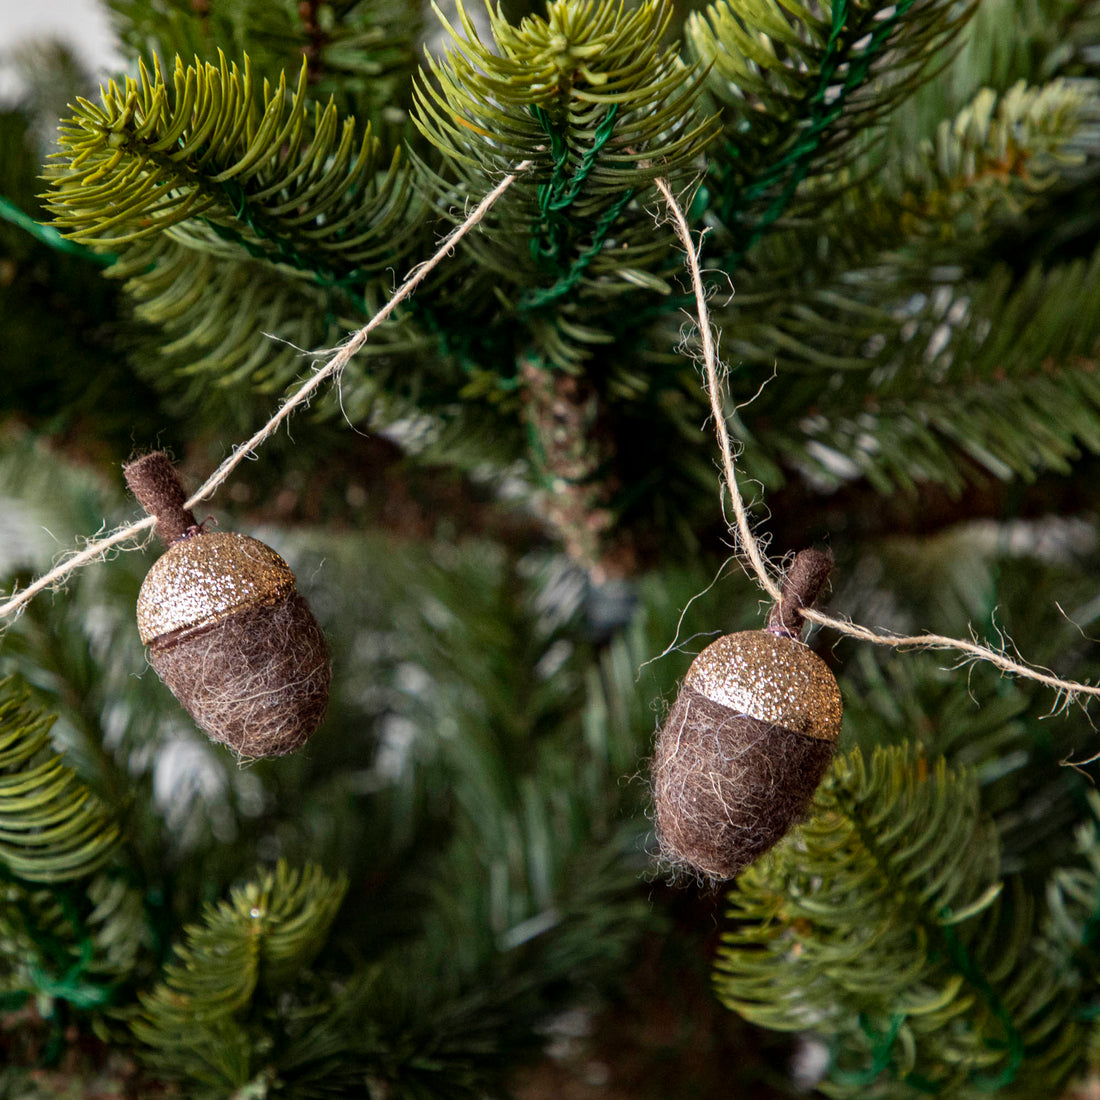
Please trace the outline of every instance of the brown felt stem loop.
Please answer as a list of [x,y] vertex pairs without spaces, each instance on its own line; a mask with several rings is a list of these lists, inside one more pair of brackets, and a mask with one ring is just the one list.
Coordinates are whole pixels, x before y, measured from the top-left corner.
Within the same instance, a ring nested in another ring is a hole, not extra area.
[[803,625],[802,610],[811,606],[829,577],[833,563],[829,554],[809,548],[798,553],[783,582],[780,601],[774,605],[769,615],[767,626],[768,632],[796,639],[800,637]]
[[124,474],[129,488],[147,513],[155,517],[157,534],[167,547],[171,545],[197,525],[194,514],[185,508],[186,496],[172,463],[166,453],[158,451],[144,456],[124,466]]

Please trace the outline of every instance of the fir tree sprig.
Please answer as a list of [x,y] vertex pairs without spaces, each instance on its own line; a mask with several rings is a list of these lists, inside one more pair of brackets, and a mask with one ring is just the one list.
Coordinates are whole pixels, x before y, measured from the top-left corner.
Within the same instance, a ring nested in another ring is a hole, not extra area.
[[454,41],[442,60],[429,56],[426,76],[416,84],[414,121],[449,166],[432,184],[437,194],[450,201],[445,178],[456,175],[475,194],[521,157],[531,156],[534,168],[488,223],[485,234],[469,248],[478,270],[463,282],[463,309],[482,297],[478,287],[492,278],[492,293],[485,305],[517,311],[529,326],[539,352],[562,369],[575,371],[595,346],[612,341],[602,317],[640,289],[667,295],[671,289],[660,273],[668,267],[667,241],[637,200],[658,174],[680,178],[697,168],[696,159],[716,132],[716,121],[696,110],[703,75],[700,65],[684,66],[674,49],[661,43],[673,11],[667,0],[647,0],[632,10],[605,3],[555,1],[544,18],[529,16],[513,28],[499,11],[489,10],[489,26],[497,49],[485,45],[461,3],[458,7],[463,37],[447,24]]
[[1075,969],[1078,981],[1078,994],[1086,1003],[1081,1015],[1095,1021],[1098,1011],[1097,982],[1100,977],[1100,799],[1093,790],[1089,795],[1088,802],[1093,818],[1078,825],[1076,832],[1077,859],[1056,871],[1050,878],[1047,891],[1047,933],[1054,947],[1052,955],[1057,965],[1071,964]]
[[[228,899],[206,908],[202,923],[185,927],[185,942],[176,948],[176,960],[166,965],[162,982],[140,997],[141,1011],[130,1021],[135,1037],[152,1049],[148,1054],[161,1072],[181,1075],[216,1090],[240,1088],[264,1072],[265,1063],[279,1058],[271,1044],[280,1008],[276,994],[291,987],[323,945],[348,884],[343,876],[329,877],[313,864],[296,871],[280,860],[274,869],[231,891]],[[253,1008],[254,997],[263,1003]]]
[[130,55],[152,65],[155,57],[195,56],[214,61],[219,50],[234,58],[249,52],[255,71],[275,81],[283,69],[295,70],[305,57],[311,91],[321,99],[333,94],[340,110],[371,121],[376,131],[392,126],[408,96],[408,82],[415,67],[415,40],[424,18],[418,7],[398,0],[339,0],[322,4],[314,0],[269,0],[263,3],[235,3],[211,5],[198,12],[191,0],[160,0],[154,6],[140,0],[107,0],[118,34]]
[[1081,1065],[1080,1031],[1068,971],[1049,966],[1048,947],[1034,926],[1034,904],[1019,887],[1004,897],[992,824],[980,814],[974,779],[903,747],[876,750],[868,763],[858,751],[837,761],[818,794],[813,819],[742,875],[730,899],[730,917],[738,923],[724,935],[715,970],[716,989],[727,1006],[771,1028],[812,1030],[828,1039],[835,1059],[825,1091],[834,1096],[906,1096],[929,1092],[963,1098],[1000,1090],[1006,1095],[1028,1096],[1038,1080],[1053,1088]]
[[[990,240],[1012,241],[1058,209],[1067,192],[1095,172],[1095,92],[1089,82],[1057,80],[1038,88],[1017,84],[998,97],[986,89],[927,141],[872,176],[859,180],[821,216],[768,234],[736,279],[737,295],[715,308],[731,359],[747,367],[782,370],[786,385],[764,387],[742,432],[758,445],[746,454],[746,468],[761,476],[769,453],[830,484],[864,476],[884,492],[937,480],[957,492],[982,469],[1000,477],[1064,468],[1081,446],[1096,447],[1097,429],[1093,386],[1092,265],[1079,259],[1021,271],[989,262]],[[729,382],[736,397],[747,400],[759,382],[755,371],[744,369]],[[833,398],[823,407],[817,399],[823,374],[834,375]],[[848,392],[854,400],[847,415],[836,416]],[[929,265],[951,260],[929,281]],[[973,461],[960,464],[960,449]]]
[[379,143],[368,130],[358,136],[354,118],[340,119],[334,103],[310,105],[304,61],[294,91],[289,94],[284,73],[274,87],[259,83],[246,56],[243,71],[221,55],[217,65],[197,61],[188,67],[177,57],[170,84],[156,60],[152,73],[142,64],[138,81],[128,77],[121,88],[111,81],[102,91],[101,105],[79,98],[75,114],[61,130],[59,159],[46,173],[52,185],[49,208],[72,240],[112,248],[172,230],[176,240],[234,258],[247,255],[332,279],[367,279],[400,256],[411,194],[409,175],[396,152],[383,170]]
[[55,719],[29,708],[27,695],[18,691],[11,677],[0,682],[0,864],[21,881],[43,883],[70,881],[92,874],[110,858],[121,840],[121,829],[113,813],[84,784],[50,744],[49,731]]
[[[941,240],[963,236],[985,242],[1008,222],[1017,221],[1053,187],[1065,182],[1099,152],[1087,132],[1087,110],[1094,105],[1098,90],[1090,83],[1058,79],[1036,87],[1020,81],[1000,95],[990,88],[983,89],[955,117],[940,123],[933,140],[922,143],[916,155],[909,154],[896,182],[887,180],[887,192],[896,195],[904,212],[900,227],[908,238],[918,234],[909,219],[920,223],[925,237],[934,234]],[[1086,130],[1083,141],[1076,140],[1081,130]]]
[[390,266],[402,263],[419,241],[423,228],[409,168],[397,148],[388,159],[369,125],[361,133],[353,117],[341,117],[331,97],[325,106],[311,100],[305,59],[292,91],[282,71],[274,85],[254,74],[247,55],[241,70],[219,53],[217,64],[177,59],[169,80],[155,57],[151,71],[142,64],[137,78],[104,87],[99,105],[81,97],[61,137],[61,149],[47,170],[49,208],[69,238],[117,254],[108,275],[125,280],[139,317],[164,326],[172,338],[161,350],[194,372],[227,367],[229,380],[242,379],[276,392],[300,369],[299,349],[329,345],[364,316],[364,297]]
[[112,1002],[119,987],[131,978],[149,944],[147,916],[141,892],[126,881],[125,875],[103,867],[119,850],[123,832],[115,814],[81,780],[50,744],[49,732],[55,718],[30,706],[28,694],[10,676],[0,681],[0,992],[10,1008],[37,997],[52,1016],[61,1002],[80,1010],[100,1010]]
[[131,243],[108,271],[111,278],[121,280],[138,319],[160,327],[165,337],[155,350],[161,371],[174,366],[182,375],[201,376],[217,372],[220,385],[229,387],[240,381],[266,393],[277,393],[302,372],[302,349],[334,345],[361,316],[361,307],[344,286],[299,279],[282,267],[252,259],[232,259],[187,246],[166,234],[158,239]]
[[691,14],[686,31],[695,54],[713,66],[709,87],[723,108],[723,138],[712,150],[707,180],[715,210],[733,248],[723,267],[730,271],[792,206],[804,182],[817,177],[820,184],[809,192],[810,203],[822,204],[820,180],[843,169],[866,145],[877,125],[928,76],[930,64],[972,14],[974,5],[940,0],[906,0],[894,5],[836,0],[818,9],[763,0],[735,6],[721,0],[702,13]]
[[[428,58],[428,70],[439,83],[438,89],[426,80],[417,83],[417,125],[449,159],[490,172],[501,171],[519,151],[542,146],[535,167],[539,176],[554,166],[555,158],[567,148],[570,164],[584,167],[583,194],[568,194],[583,215],[619,196],[624,189],[684,168],[714,131],[714,121],[691,112],[702,75],[699,65],[684,67],[675,50],[661,43],[673,11],[667,0],[648,0],[632,10],[590,0],[558,2],[549,5],[546,18],[528,17],[513,28],[499,11],[489,10],[489,25],[498,50],[485,47],[462,4],[458,4],[464,39],[444,20],[454,42],[445,59]],[[612,143],[598,162],[583,166],[583,159],[600,123],[617,104]]]
[[[881,308],[822,293],[819,307],[801,311],[784,340],[786,356],[806,373],[786,391],[775,395],[775,404],[793,409],[811,393],[818,370],[828,367],[873,373],[877,384],[872,397],[864,392],[844,414],[842,400],[834,401],[829,414],[807,418],[798,437],[787,429],[785,417],[773,411],[777,424],[761,431],[763,443],[803,469],[834,483],[863,476],[883,492],[914,488],[919,481],[937,481],[959,492],[978,468],[998,477],[1033,477],[1045,469],[1065,470],[1082,447],[1100,448],[1100,401],[1095,360],[1100,332],[1096,331],[1097,256],[1044,271],[1035,267],[1021,280],[1001,264],[979,281],[930,287],[885,316]],[[862,328],[874,356],[844,355],[841,344]],[[773,323],[765,329],[749,329],[742,336],[756,340],[776,331]],[[866,271],[859,291],[870,290],[873,271]],[[970,467],[959,464],[960,452],[975,464]]]
[[[808,200],[819,185],[832,195],[820,210],[773,231],[757,244],[753,263],[741,269],[736,278],[737,293],[750,301],[752,309],[739,311],[737,300],[716,311],[722,319],[733,319],[740,351],[754,362],[771,362],[775,340],[751,337],[756,322],[797,335],[820,328],[823,336],[838,347],[846,324],[852,324],[850,365],[867,358],[867,338],[889,320],[872,308],[921,291],[928,264],[949,258],[961,277],[984,274],[992,241],[1027,228],[1030,219],[1059,204],[1059,197],[1090,178],[1100,154],[1091,120],[1098,106],[1097,88],[1090,82],[1058,79],[1037,87],[1018,82],[1001,94],[984,87],[952,117],[942,120],[933,135],[901,150],[889,161],[871,171],[873,159],[824,181],[808,181],[805,189]],[[837,302],[837,318],[820,315],[801,326],[797,316],[773,312],[790,299],[790,287],[795,281],[803,285],[802,303]],[[850,322],[839,312],[849,302]],[[856,316],[862,312],[868,320],[861,326]]]

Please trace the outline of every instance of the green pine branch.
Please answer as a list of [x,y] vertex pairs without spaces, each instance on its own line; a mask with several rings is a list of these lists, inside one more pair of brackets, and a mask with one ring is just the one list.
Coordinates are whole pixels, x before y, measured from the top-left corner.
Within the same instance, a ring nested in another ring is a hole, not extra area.
[[243,72],[221,55],[217,66],[197,61],[187,67],[177,58],[170,85],[156,61],[152,73],[142,65],[139,79],[106,85],[99,105],[79,98],[75,114],[61,130],[59,159],[46,170],[52,186],[49,207],[70,238],[108,250],[171,230],[180,242],[232,258],[250,256],[326,279],[365,281],[396,260],[409,230],[410,179],[397,154],[383,168],[380,146],[368,130],[357,136],[354,118],[340,119],[334,104],[310,106],[304,62],[294,91],[289,96],[284,73],[276,85],[259,85],[246,55]]
[[834,1058],[822,1090],[833,1096],[904,1097],[933,1092],[972,1098],[992,1092],[1029,1097],[1037,1086],[1054,1090],[1082,1065],[1082,1035],[1069,971],[1050,965],[1047,944],[1035,931],[1034,905],[1022,887],[1003,892],[995,836],[980,810],[974,779],[903,747],[876,750],[868,763],[858,751],[838,760],[817,794],[813,819],[742,875],[730,899],[730,917],[737,922],[724,936],[714,976],[721,1001],[747,1018],[774,1029],[814,1031],[828,1042]]
[[118,34],[130,55],[153,65],[155,57],[185,56],[215,61],[219,51],[234,57],[249,53],[255,71],[276,81],[281,70],[294,70],[305,57],[311,90],[316,97],[335,96],[340,109],[382,127],[391,127],[408,92],[408,83],[415,65],[414,42],[422,20],[418,7],[396,0],[338,0],[322,4],[312,0],[255,0],[213,5],[198,13],[190,0],[159,0],[155,5],[141,0],[108,0]]
[[[723,139],[712,148],[707,185],[716,217],[727,230],[725,270],[732,270],[779,219],[821,204],[821,179],[836,174],[867,148],[869,138],[901,100],[913,93],[930,74],[935,59],[965,24],[975,6],[940,0],[904,0],[900,4],[856,3],[839,0],[817,9],[758,0],[735,4],[721,0],[689,18],[685,31],[694,53],[712,67],[708,86],[723,110]],[[802,185],[817,178],[818,185],[799,198]]]
[[[897,289],[877,294],[878,300],[920,291],[929,265],[947,262],[968,272],[987,266],[989,253],[1007,235],[1027,230],[1036,219],[1059,209],[1073,188],[1086,184],[1095,172],[1099,152],[1091,119],[1100,101],[1093,83],[1058,79],[1037,87],[1018,82],[1001,94],[984,87],[952,117],[941,121],[934,136],[902,149],[890,162],[872,171],[871,160],[825,184],[826,190],[841,185],[841,194],[818,211],[768,235],[736,277],[737,292],[751,297],[755,316],[789,297],[791,281],[800,280],[811,294],[814,283],[857,281],[860,268],[894,267]],[[815,194],[816,181],[809,181],[806,194]],[[867,335],[853,331],[853,341],[863,341]]]
[[[1087,120],[1096,96],[1081,85],[1057,80],[1039,89],[1016,85],[1000,98],[986,90],[899,167],[855,188],[819,222],[776,233],[762,243],[737,280],[737,295],[719,312],[732,362],[781,370],[788,384],[766,388],[744,418],[763,449],[829,482],[864,476],[884,492],[926,481],[942,482],[957,493],[979,468],[1001,478],[1065,469],[1083,446],[1094,450],[1100,440],[1093,362],[1096,351],[1093,296],[1095,262],[1074,261],[1019,274],[1004,266],[989,267],[990,239],[1007,241],[1058,209],[1068,189],[1091,177],[1098,153]],[[820,376],[827,371],[836,378],[828,403],[820,402]],[[748,371],[734,389],[747,398],[758,383]],[[929,283],[929,264],[953,262]]]
[[[496,50],[485,46],[461,3],[458,9],[465,37],[460,37],[440,14],[454,42],[443,60],[428,56],[428,70],[439,86],[425,79],[417,82],[417,126],[447,158],[490,175],[513,169],[519,160],[533,157],[539,177],[549,173],[564,154],[572,177],[558,198],[578,203],[578,214],[604,208],[628,187],[639,187],[659,176],[681,173],[713,132],[714,121],[697,116],[691,109],[701,78],[700,66],[684,67],[674,50],[660,43],[673,13],[668,0],[647,0],[632,11],[592,0],[550,3],[545,18],[529,17],[513,28],[499,10],[487,12]],[[607,151],[592,164],[584,164],[599,124],[611,114],[615,126],[608,124]]]
[[483,43],[460,3],[463,37],[447,25],[454,41],[442,60],[429,56],[424,77],[416,83],[414,122],[445,160],[431,176],[438,208],[450,218],[454,197],[446,181],[456,175],[465,191],[476,194],[522,162],[531,163],[483,224],[483,232],[463,245],[472,271],[452,276],[444,297],[448,307],[494,313],[526,325],[540,356],[571,372],[614,337],[607,331],[610,319],[640,292],[668,296],[671,234],[657,230],[641,199],[657,175],[681,180],[698,169],[698,156],[715,133],[715,121],[696,110],[702,77],[700,66],[684,66],[674,49],[661,43],[673,11],[667,0],[648,0],[631,10],[604,3],[559,1],[549,4],[545,18],[530,16],[513,28],[499,11],[488,11],[495,49]]
[[[846,362],[820,346],[844,317],[825,293],[817,297],[825,308],[815,313],[813,301],[797,308],[798,333],[769,330],[782,342],[790,361],[804,363],[807,377],[777,396],[785,407],[753,410],[772,419],[767,429],[755,423],[769,450],[833,483],[862,475],[883,492],[914,488],[918,481],[940,482],[956,493],[975,475],[959,464],[960,454],[995,478],[1033,478],[1044,469],[1066,472],[1082,448],[1100,449],[1100,386],[1096,377],[1098,256],[1045,271],[1034,267],[1020,282],[1003,266],[993,270],[983,284],[947,285],[928,295],[915,294],[892,314],[857,305],[852,311],[866,326],[864,337],[875,354],[860,359],[850,343],[852,328],[840,329],[838,342],[847,351]],[[872,394],[858,384],[840,388],[826,410],[820,407],[793,430],[800,395],[809,404],[813,384],[809,367],[846,367],[857,378],[875,380]],[[870,297],[875,272],[867,271],[863,289]],[[845,391],[853,402],[845,411]]]
[[271,391],[283,387],[300,368],[300,350],[325,346],[365,318],[368,288],[413,249],[420,230],[410,172],[397,153],[386,163],[369,127],[359,135],[353,118],[341,118],[331,98],[326,107],[310,102],[307,65],[303,62],[296,90],[289,94],[282,73],[275,87],[255,76],[246,55],[243,72],[220,56],[218,64],[177,62],[169,82],[156,60],[152,72],[142,66],[139,80],[105,87],[99,106],[81,98],[61,138],[60,162],[48,167],[50,210],[71,239],[119,254],[108,274],[125,280],[140,318],[165,327],[170,337],[162,351],[189,355],[188,371],[221,371],[223,384],[246,378]]
[[135,317],[159,328],[161,336],[150,359],[161,367],[172,366],[179,376],[214,375],[217,385],[228,388],[242,381],[263,392],[277,392],[302,373],[304,351],[336,344],[348,330],[362,323],[362,306],[345,288],[301,280],[280,267],[254,259],[231,259],[184,245],[167,234],[155,240],[134,242],[110,268],[109,277],[119,279],[135,304]]
[[0,989],[12,1008],[33,997],[50,1006],[62,1001],[76,1009],[95,1010],[112,1003],[119,986],[132,979],[150,942],[143,896],[119,874],[100,869],[118,853],[122,835],[116,816],[81,780],[50,744],[49,731],[55,719],[30,706],[27,693],[18,689],[12,677],[0,680]]
[[[1086,134],[1086,145],[1075,140],[1087,121],[1085,111],[1096,103],[1098,90],[1087,83],[1055,80],[1038,87],[1019,82],[1000,95],[986,87],[953,119],[942,121],[932,142],[923,143],[917,155],[909,155],[899,183],[886,185],[904,210],[901,227],[909,237],[966,238],[987,243],[1007,223],[1024,221],[1030,207],[1042,200],[1050,189],[1072,177],[1090,154],[1094,161],[1098,151]],[[908,225],[908,218],[920,224],[920,230]]]
[[953,42],[948,60],[938,62],[935,78],[924,84],[892,113],[883,161],[906,155],[915,142],[932,138],[943,119],[955,115],[985,87],[1002,94],[1020,81],[1039,86],[1056,78],[1096,75],[1095,66],[1084,60],[1090,55],[1086,43],[1092,40],[1091,19],[1085,15],[1088,5],[1078,0],[980,0],[972,17]]
[[19,692],[10,677],[0,682],[0,866],[23,882],[50,883],[71,881],[91,874],[111,858],[122,837],[114,814],[84,784],[50,744],[49,730],[55,720],[29,707],[27,694]]
[[1100,978],[1100,913],[1097,906],[1100,901],[1100,801],[1095,792],[1090,792],[1089,805],[1093,818],[1079,825],[1076,831],[1078,860],[1056,871],[1049,882],[1047,894],[1048,934],[1062,957],[1070,958],[1079,975],[1080,996],[1086,1000],[1088,1017],[1094,1018],[1097,1010],[1097,983]]
[[139,995],[140,1010],[130,1022],[135,1037],[151,1049],[145,1054],[160,1072],[200,1082],[215,1091],[240,1088],[268,1075],[267,1065],[278,1063],[279,1051],[275,1043],[280,1012],[291,1011],[276,998],[281,991],[290,990],[323,945],[348,885],[342,875],[332,879],[310,863],[299,872],[281,861],[273,870],[231,892],[228,899],[206,908],[202,923],[184,927],[185,942],[176,947],[176,961],[166,964],[163,978],[151,991]]

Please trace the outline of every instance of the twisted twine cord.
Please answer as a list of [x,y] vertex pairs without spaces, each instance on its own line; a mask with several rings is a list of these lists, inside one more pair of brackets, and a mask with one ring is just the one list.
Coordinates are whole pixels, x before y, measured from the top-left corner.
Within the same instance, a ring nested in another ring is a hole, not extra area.
[[[707,392],[714,421],[725,483],[730,496],[736,526],[733,532],[740,548],[762,588],[778,603],[780,589],[753,533],[736,475],[734,452],[726,425],[723,387],[719,377],[717,350],[707,304],[697,250],[683,211],[665,179],[654,180],[665,201],[684,249],[696,306]],[[879,633],[847,619],[830,616],[812,609],[803,609],[804,619],[865,642],[892,647],[953,650],[964,655],[963,661],[985,661],[1011,675],[1036,681],[1059,692],[1062,702],[1054,710],[1063,709],[1079,697],[1100,695],[1100,686],[1062,679],[972,640],[957,639],[933,633],[905,636]]]
[[[491,207],[532,162],[524,161],[481,200],[472,213],[445,238],[431,258],[413,268],[384,307],[346,342],[317,372],[279,407],[275,414],[243,444],[239,443],[184,505],[189,509],[214,494],[240,463],[277,431],[280,425],[326,381],[339,375],[369,337],[447,256],[455,244],[482,220]],[[685,252],[696,305],[708,397],[714,419],[724,476],[733,507],[739,544],[762,588],[778,603],[781,591],[754,536],[737,480],[733,448],[726,424],[716,348],[697,252],[686,218],[666,179],[654,180],[666,203]],[[905,636],[881,634],[853,622],[805,608],[803,618],[859,640],[892,647],[954,650],[964,655],[964,660],[983,660],[1009,674],[1036,681],[1058,691],[1064,707],[1082,695],[1100,696],[1100,686],[1061,679],[976,642],[933,634]],[[42,591],[52,587],[83,566],[99,559],[109,550],[153,529],[155,518],[148,516],[89,544],[0,605],[0,619],[16,613]]]
[[[532,162],[524,161],[487,194],[469,216],[446,237],[432,256],[412,269],[387,303],[372,319],[354,333],[319,370],[278,408],[274,415],[245,442],[234,447],[229,457],[221,463],[184,505],[187,510],[211,496],[225,482],[236,467],[278,430],[279,426],[323,384],[331,378],[338,379],[345,366],[366,342],[372,331],[385,321],[403,301],[410,297],[431,271],[446,258],[456,243],[482,220],[491,207]],[[154,517],[148,516],[87,545],[84,549],[70,556],[58,566],[0,604],[0,619],[16,613],[42,591],[56,585],[70,574],[93,561],[100,560],[105,552],[152,529],[156,521]]]

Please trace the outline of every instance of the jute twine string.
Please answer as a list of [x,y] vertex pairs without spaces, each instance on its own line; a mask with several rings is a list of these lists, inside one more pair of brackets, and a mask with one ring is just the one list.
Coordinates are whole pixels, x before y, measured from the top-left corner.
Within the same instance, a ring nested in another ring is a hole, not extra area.
[[[685,253],[695,300],[706,387],[715,427],[725,484],[729,494],[735,521],[734,535],[741,552],[761,586],[776,603],[780,601],[780,588],[754,534],[740,490],[736,473],[735,452],[726,426],[725,391],[720,378],[717,349],[708,309],[697,249],[682,209],[665,178],[659,178],[654,181],[665,201]],[[812,609],[803,609],[804,619],[865,642],[891,647],[952,650],[961,654],[961,662],[985,661],[1011,675],[1036,681],[1055,690],[1060,695],[1054,711],[1063,709],[1082,696],[1100,696],[1100,686],[1062,679],[973,640],[958,639],[932,633],[905,636],[879,633],[847,619],[833,617]]]
[[[345,366],[367,341],[372,331],[388,319],[397,307],[411,296],[428,274],[446,258],[459,240],[478,224],[518,175],[530,167],[531,161],[524,161],[489,192],[463,222],[448,234],[431,257],[411,270],[385,306],[368,322],[354,333],[319,370],[280,406],[273,416],[245,442],[234,447],[229,457],[221,463],[184,505],[187,510],[208,498],[226,481],[235,468],[265,442],[296,409],[308,401],[316,390],[331,378],[338,379]],[[106,552],[152,529],[156,521],[152,515],[121,528],[102,538],[91,542],[78,552],[70,555],[56,567],[0,604],[0,619],[15,614],[43,590],[54,587],[78,569],[103,557]]]
[[[184,505],[189,509],[213,495],[240,463],[262,445],[298,407],[304,404],[323,383],[338,376],[371,335],[449,254],[460,239],[474,228],[531,162],[524,161],[487,193],[472,213],[447,236],[430,258],[412,269],[383,308],[350,338],[245,442],[236,446]],[[759,584],[776,603],[780,601],[780,588],[754,534],[738,484],[733,447],[726,424],[724,388],[720,380],[718,358],[697,251],[683,211],[666,180],[658,177],[654,182],[664,199],[685,252],[695,299],[707,392],[712,412],[724,476],[735,518],[733,533]],[[1011,675],[1036,681],[1057,691],[1063,708],[1082,696],[1100,696],[1100,686],[1062,679],[979,643],[931,633],[905,636],[879,633],[854,622],[805,608],[804,619],[865,642],[892,647],[954,650],[962,655],[963,662],[983,660]],[[16,614],[43,590],[55,587],[76,570],[103,557],[112,548],[121,546],[154,528],[155,518],[148,516],[89,543],[41,577],[0,604],[0,619]]]

